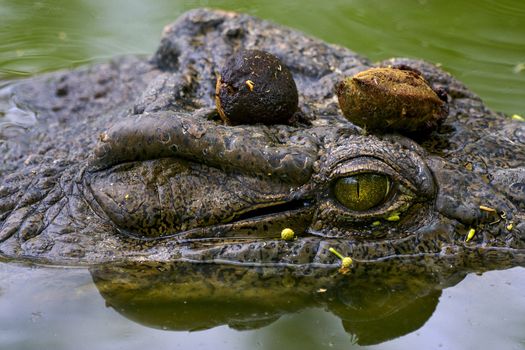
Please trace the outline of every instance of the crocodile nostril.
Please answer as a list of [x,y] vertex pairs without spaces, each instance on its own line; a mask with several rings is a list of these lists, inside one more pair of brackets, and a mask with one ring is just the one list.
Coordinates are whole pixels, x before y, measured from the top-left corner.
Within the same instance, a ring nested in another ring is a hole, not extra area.
[[525,208],[525,167],[516,167],[518,168],[506,169],[498,169],[492,173],[492,178],[491,185],[495,187],[499,191],[507,196],[517,207]]
[[483,214],[476,205],[472,204],[467,204],[461,203],[458,199],[451,196],[446,195],[442,195],[437,197],[436,204],[437,210],[443,215],[449,218],[454,219],[466,225],[471,225],[476,224],[482,221]]

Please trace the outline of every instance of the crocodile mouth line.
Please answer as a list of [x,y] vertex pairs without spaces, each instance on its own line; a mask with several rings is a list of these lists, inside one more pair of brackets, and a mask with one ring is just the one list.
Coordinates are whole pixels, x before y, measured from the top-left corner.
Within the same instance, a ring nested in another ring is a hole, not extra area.
[[306,208],[313,206],[310,200],[298,199],[297,200],[293,200],[282,203],[260,207],[248,210],[240,214],[234,216],[232,220],[228,220],[226,223],[230,224],[234,223],[248,220],[252,220],[261,217],[265,217],[273,215],[283,214],[284,213]]
[[311,215],[312,201],[302,199],[298,199],[282,203],[255,208],[236,215],[224,222],[208,226],[198,227],[186,230],[175,232],[159,237],[146,237],[140,236],[131,230],[119,227],[115,227],[122,235],[134,240],[147,241],[158,241],[174,239],[179,243],[184,243],[202,241],[215,241],[248,240],[266,239],[271,238],[265,233],[261,236],[245,236],[242,232],[257,230],[258,226],[271,225],[279,221],[287,222],[291,220],[297,223],[296,216],[302,217],[301,227],[305,226]]

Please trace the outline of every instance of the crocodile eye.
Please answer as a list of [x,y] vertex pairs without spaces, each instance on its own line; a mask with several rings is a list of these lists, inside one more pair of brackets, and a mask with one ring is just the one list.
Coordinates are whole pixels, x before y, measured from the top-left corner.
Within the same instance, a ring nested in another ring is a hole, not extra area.
[[347,208],[354,211],[365,211],[375,207],[383,203],[388,197],[391,187],[391,183],[390,179],[387,175],[374,173],[361,173],[354,175],[340,178],[336,182],[334,188],[335,196],[339,202]]

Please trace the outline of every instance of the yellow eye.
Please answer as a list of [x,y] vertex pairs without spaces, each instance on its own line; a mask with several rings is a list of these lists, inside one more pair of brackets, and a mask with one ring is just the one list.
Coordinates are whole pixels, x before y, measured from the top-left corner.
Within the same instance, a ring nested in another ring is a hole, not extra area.
[[334,188],[335,195],[338,201],[347,208],[354,211],[365,211],[375,207],[383,203],[389,194],[391,186],[390,179],[387,175],[372,173],[363,173],[338,179]]

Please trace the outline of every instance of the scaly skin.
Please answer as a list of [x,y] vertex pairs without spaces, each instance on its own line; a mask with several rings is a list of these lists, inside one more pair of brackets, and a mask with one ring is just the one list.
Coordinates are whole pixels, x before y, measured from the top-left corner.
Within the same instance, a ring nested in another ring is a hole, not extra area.
[[[28,132],[10,138],[0,146],[4,155],[0,168],[0,254],[9,259],[23,259],[52,264],[92,265],[110,262],[159,262],[192,261],[239,264],[246,266],[289,266],[300,269],[338,267],[339,259],[328,251],[329,246],[355,259],[355,271],[363,271],[374,262],[392,260],[412,266],[419,271],[437,271],[445,265],[467,271],[525,266],[525,124],[488,110],[476,95],[449,75],[431,64],[415,60],[393,59],[377,65],[405,65],[419,70],[434,89],[444,88],[449,94],[449,116],[439,129],[419,143],[397,134],[371,135],[347,121],[339,109],[333,86],[337,81],[374,66],[367,60],[348,50],[248,16],[217,11],[194,10],[166,28],[159,48],[151,60],[127,57],[96,66],[32,78],[12,85],[12,101],[19,109],[34,111],[37,120]],[[299,107],[307,119],[290,126],[224,126],[217,116],[214,99],[216,72],[238,48],[266,50],[274,54],[292,71],[299,93]],[[387,174],[395,182],[394,194],[384,203],[365,212],[351,212],[333,198],[334,179],[366,170]],[[291,242],[280,240],[281,229],[291,227],[299,237]],[[467,243],[465,237],[472,227],[477,233]],[[389,222],[388,218],[397,213],[401,220]],[[481,210],[480,206],[494,208],[496,212]]]

